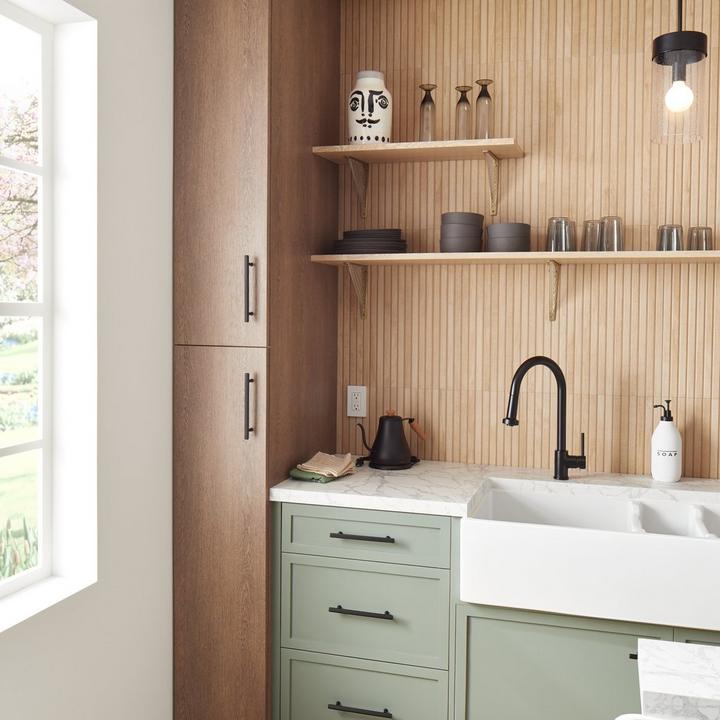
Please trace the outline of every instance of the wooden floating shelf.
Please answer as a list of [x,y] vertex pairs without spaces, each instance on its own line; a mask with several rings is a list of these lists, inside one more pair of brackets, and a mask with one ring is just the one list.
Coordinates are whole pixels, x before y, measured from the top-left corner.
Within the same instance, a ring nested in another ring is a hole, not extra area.
[[551,322],[556,321],[559,294],[560,270],[563,265],[658,264],[699,264],[720,262],[720,251],[676,251],[672,252],[650,251],[623,251],[619,252],[565,252],[459,253],[407,253],[385,254],[315,255],[311,257],[312,262],[332,266],[347,267],[358,301],[361,317],[365,319],[367,298],[367,268],[371,266],[446,266],[469,265],[546,265],[548,270],[548,317]]
[[384,163],[417,162],[483,159],[489,152],[498,159],[523,158],[524,152],[514,139],[510,138],[492,139],[486,140],[446,140],[426,142],[414,142],[379,144],[362,144],[313,147],[313,154],[339,164],[345,164],[349,158],[355,159],[368,164]]
[[489,215],[497,216],[499,192],[499,173],[500,161],[505,159],[522,158],[525,153],[513,138],[495,138],[483,140],[454,140],[377,144],[362,144],[314,147],[312,151],[315,155],[340,165],[348,164],[352,175],[353,185],[361,207],[361,216],[366,218],[369,180],[369,165],[384,163],[447,161],[486,159],[489,195]]
[[650,251],[624,251],[620,252],[520,252],[502,253],[498,252],[456,253],[402,253],[390,254],[312,255],[311,262],[328,265],[343,266],[349,264],[363,266],[459,265],[544,264],[550,262],[561,265],[600,264],[709,263],[720,262],[720,251],[678,251],[672,252]]

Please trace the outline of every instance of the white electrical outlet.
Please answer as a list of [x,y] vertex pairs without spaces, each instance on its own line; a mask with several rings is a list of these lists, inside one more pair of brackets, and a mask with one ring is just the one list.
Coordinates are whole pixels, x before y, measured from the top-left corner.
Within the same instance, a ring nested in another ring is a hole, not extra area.
[[355,386],[349,385],[347,388],[347,416],[363,418],[367,416],[367,388],[364,386]]

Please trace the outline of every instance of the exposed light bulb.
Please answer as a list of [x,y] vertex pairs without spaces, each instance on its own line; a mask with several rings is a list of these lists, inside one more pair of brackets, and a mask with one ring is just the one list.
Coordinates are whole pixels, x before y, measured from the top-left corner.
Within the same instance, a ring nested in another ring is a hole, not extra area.
[[682,80],[675,80],[665,95],[665,104],[668,110],[675,113],[685,112],[691,107],[694,101],[694,94],[691,88]]

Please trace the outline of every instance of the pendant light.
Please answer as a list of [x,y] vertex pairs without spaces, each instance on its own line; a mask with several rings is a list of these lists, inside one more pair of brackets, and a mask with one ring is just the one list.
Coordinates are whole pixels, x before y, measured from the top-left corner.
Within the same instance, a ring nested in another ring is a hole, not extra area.
[[700,140],[702,136],[704,113],[702,105],[705,91],[705,62],[708,52],[708,36],[701,32],[683,30],[683,0],[677,0],[678,30],[658,36],[653,40],[653,76],[652,80],[653,110],[656,116],[652,141],[662,143],[692,143]]

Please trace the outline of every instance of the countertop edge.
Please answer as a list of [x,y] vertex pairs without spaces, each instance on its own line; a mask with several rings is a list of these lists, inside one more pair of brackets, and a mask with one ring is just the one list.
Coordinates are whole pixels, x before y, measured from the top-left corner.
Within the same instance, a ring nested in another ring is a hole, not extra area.
[[466,503],[400,498],[390,498],[382,496],[370,496],[328,493],[279,488],[275,486],[270,489],[269,501],[275,502],[357,509],[372,510],[464,518],[468,516],[468,508],[473,506],[474,497]]

